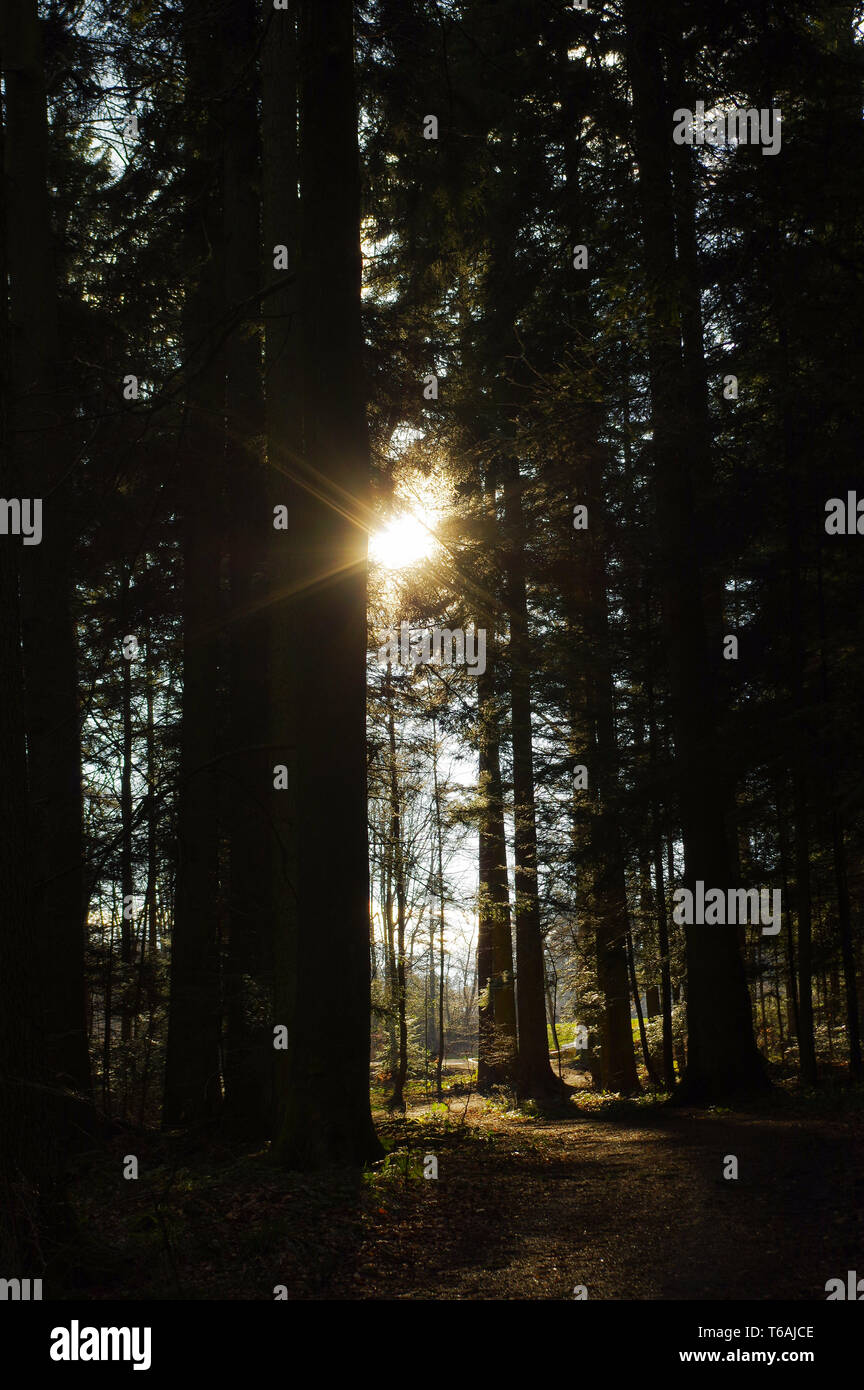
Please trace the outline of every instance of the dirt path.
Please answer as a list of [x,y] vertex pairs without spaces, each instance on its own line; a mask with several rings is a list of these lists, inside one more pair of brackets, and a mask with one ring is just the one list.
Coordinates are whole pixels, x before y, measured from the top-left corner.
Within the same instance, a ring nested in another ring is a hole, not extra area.
[[[423,1107],[409,1113],[409,1147],[437,1153],[439,1181],[393,1180],[373,1221],[339,1297],[447,1300],[572,1299],[575,1285],[585,1285],[589,1299],[825,1300],[825,1281],[864,1264],[864,1151],[861,1122],[802,1118],[784,1114],[702,1113],[630,1107],[611,1115],[573,1111],[562,1118],[544,1119],[489,1112],[475,1097],[465,1118],[471,1137],[456,1127],[423,1143]],[[738,1157],[738,1180],[722,1177],[727,1154]],[[454,1100],[450,1114],[457,1123],[463,1108]]]

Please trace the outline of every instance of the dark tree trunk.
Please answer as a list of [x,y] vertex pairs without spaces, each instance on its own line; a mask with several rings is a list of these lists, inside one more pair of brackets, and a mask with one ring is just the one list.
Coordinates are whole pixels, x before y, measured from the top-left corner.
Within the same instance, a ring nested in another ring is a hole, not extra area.
[[630,1094],[639,1090],[631,1023],[627,957],[628,915],[624,857],[617,801],[618,778],[613,676],[608,609],[605,550],[605,518],[603,502],[602,463],[597,446],[591,444],[586,494],[590,529],[583,537],[587,552],[584,562],[586,609],[583,620],[586,644],[588,714],[590,729],[589,785],[591,793],[592,910],[596,926],[598,982],[604,996],[601,1060],[602,1083],[605,1090]]
[[[273,1123],[277,1130],[287,1102],[297,977],[298,914],[297,909],[297,737],[296,686],[297,654],[291,592],[299,574],[294,548],[298,517],[298,485],[293,475],[303,447],[298,261],[299,257],[299,163],[297,131],[298,73],[297,4],[291,10],[267,13],[262,48],[262,255],[264,294],[262,306],[265,329],[265,386],[269,530],[266,583],[269,665],[267,676],[269,712],[266,728],[271,746],[271,765],[287,768],[287,787],[276,789],[272,775],[267,783],[271,844],[269,909],[273,957],[273,1023],[289,1030],[289,1050],[274,1051]],[[275,271],[273,246],[287,246],[290,270]],[[275,526],[277,506],[287,508],[287,529]]]
[[183,684],[178,823],[179,854],[171,961],[171,980],[164,1105],[165,1125],[198,1124],[214,1117],[221,1103],[218,1056],[220,1019],[217,920],[218,841],[216,756],[217,747],[218,633],[222,462],[224,450],[224,367],[215,329],[223,309],[218,128],[207,108],[218,86],[219,43],[215,32],[217,17],[205,0],[194,0],[184,11],[187,64],[187,173],[189,188],[186,254],[189,280],[184,315],[186,397],[180,498],[183,530]]
[[[671,1092],[676,1083],[674,1060],[669,930],[664,879],[662,832],[659,807],[655,796],[651,804],[651,822],[655,904],[656,908],[661,978],[661,992],[663,1068],[664,1083]],[[658,773],[657,730],[654,709],[653,675],[649,670],[646,680],[648,704],[649,758],[652,785],[656,784]]]
[[[122,1079],[120,1119],[125,1123],[127,1114],[133,1016],[131,991],[135,933],[133,893],[134,885],[132,854],[133,835],[132,830],[133,806],[132,785],[133,734],[132,711],[132,658],[121,654],[122,668],[121,714],[122,722],[121,809],[121,859],[120,985],[121,1050],[120,1061]],[[131,577],[127,569],[124,576],[121,600],[121,624],[124,637],[128,632],[128,601]]]
[[861,1038],[855,960],[844,826],[838,803],[837,778],[839,760],[836,739],[830,723],[830,698],[828,664],[826,652],[826,619],[821,556],[818,571],[818,600],[819,616],[821,695],[828,746],[829,793],[831,805],[831,825],[835,880],[837,895],[838,932],[844,976],[844,996],[850,1079],[857,1082],[862,1078]]
[[[224,984],[226,999],[225,1109],[231,1124],[258,1138],[269,1133],[272,1111],[273,1034],[271,881],[273,844],[268,812],[274,777],[274,759],[262,732],[268,724],[269,614],[267,606],[267,560],[273,526],[261,440],[264,422],[257,294],[260,283],[260,213],[256,3],[252,0],[233,0],[223,27],[229,71],[223,125],[225,298],[231,325],[225,344],[226,395],[225,416],[225,453],[230,581],[228,656],[230,699],[227,772],[229,848],[228,942]],[[274,14],[272,23],[286,17]]]
[[392,1077],[393,1089],[389,1104],[391,1110],[404,1112],[408,1062],[407,1049],[407,1017],[405,941],[406,921],[406,891],[403,846],[401,801],[398,777],[391,669],[388,662],[385,696],[389,753],[388,777],[390,806],[389,835],[396,903],[396,915],[395,972],[393,996],[397,1012],[398,1044],[396,1064]]
[[[122,1117],[125,1123],[128,1092],[128,1075],[130,1059],[129,1044],[132,1032],[131,981],[135,934],[133,893],[134,883],[132,855],[133,841],[132,821],[133,817],[132,776],[133,742],[132,699],[132,658],[121,654],[122,670],[121,715],[122,721],[121,808],[121,957],[122,972],[120,1006],[121,1017]],[[123,578],[121,598],[121,637],[128,635],[128,619],[131,576],[127,569]]]
[[438,930],[439,948],[437,1041],[436,1072],[436,1096],[439,1101],[443,1098],[443,1083],[442,1079],[445,1050],[445,975],[444,964],[445,896],[443,862],[443,836],[440,791],[437,769],[437,732],[435,720],[433,716],[433,795],[434,799],[437,863]]
[[[654,441],[656,520],[663,601],[663,627],[669,667],[678,792],[685,851],[685,885],[692,889],[697,880],[722,889],[730,886],[732,859],[724,810],[727,801],[724,772],[717,753],[717,720],[700,571],[693,479],[705,475],[704,459],[695,456],[689,416],[699,403],[681,399],[681,382],[686,382],[681,339],[681,308],[675,291],[682,268],[675,259],[676,233],[670,162],[672,111],[666,96],[657,34],[679,20],[676,5],[665,4],[662,15],[648,10],[637,0],[625,3],[629,75],[633,94],[633,126],[639,173],[644,258],[648,299],[647,330]],[[751,1011],[736,927],[685,926],[688,978],[688,1064],[676,1100],[702,1103],[740,1091],[760,1089],[767,1084],[753,1035]]]
[[[45,1168],[50,1172],[50,1117],[41,1087],[46,1077],[44,1031],[40,1014],[38,961],[33,942],[32,875],[29,859],[22,650],[21,646],[18,542],[6,536],[0,546],[0,680],[4,692],[0,703],[0,890],[4,907],[0,929],[0,1258],[8,1271],[35,1268],[41,1212],[29,1217]],[[12,403],[11,362],[7,294],[7,218],[5,205],[0,204],[0,455],[0,490],[6,498],[17,492],[8,427]],[[6,56],[6,36],[4,32],[0,63]]]
[[789,886],[789,870],[790,854],[788,824],[782,809],[784,790],[780,785],[776,790],[776,803],[777,831],[780,855],[782,888],[784,908],[783,910],[787,959],[787,1011],[789,1032],[796,1041],[800,1032],[797,985],[797,977]]
[[551,1070],[546,1017],[543,947],[539,905],[530,680],[531,658],[524,560],[524,537],[519,473],[515,459],[505,485],[505,516],[508,544],[507,566],[508,570],[507,597],[510,626],[510,650],[515,840],[516,999],[519,1048],[516,1086],[521,1097],[555,1097],[570,1091]]
[[477,965],[479,993],[487,992],[487,1004],[480,1008],[480,1031],[478,1065],[478,1090],[509,1083],[514,1079],[517,1050],[516,1012],[513,973],[512,933],[508,883],[499,736],[496,706],[482,690],[486,677],[477,679],[480,727],[479,787],[482,800],[479,836],[479,889]]
[[[628,928],[624,854],[616,805],[618,779],[613,677],[607,597],[605,508],[603,487],[604,451],[599,441],[603,423],[603,386],[590,355],[596,336],[587,277],[580,277],[570,297],[570,311],[578,341],[589,346],[579,374],[588,385],[581,410],[582,442],[580,465],[571,470],[573,494],[588,505],[588,530],[576,532],[569,527],[571,590],[566,599],[572,624],[581,619],[583,638],[580,648],[582,658],[571,679],[583,696],[585,724],[588,731],[589,818],[593,872],[590,888],[591,911],[595,927],[598,984],[604,996],[601,1056],[603,1088],[630,1094],[639,1089],[630,1017],[626,940]],[[580,193],[578,145],[568,139],[565,160],[569,241],[579,243],[583,200]],[[565,64],[565,109],[570,130],[578,124],[579,96]]]
[[382,877],[383,891],[382,897],[385,962],[385,978],[387,989],[387,1016],[389,1073],[391,1081],[396,1077],[399,1067],[399,1052],[397,1022],[398,1010],[396,1003],[398,985],[397,979],[396,949],[394,928],[393,857],[393,843],[388,833],[383,849]]
[[[296,649],[301,655],[297,696],[297,908],[298,912],[297,975],[288,1092],[275,1152],[289,1166],[312,1167],[333,1163],[361,1164],[380,1154],[369,1106],[370,999],[368,937],[369,896],[366,785],[366,534],[369,522],[369,457],[362,372],[360,214],[352,11],[350,0],[306,0],[301,6],[301,238],[305,456],[296,528],[299,583],[294,601]],[[326,988],[327,1008],[321,1008],[321,989]]]
[[0,540],[0,895],[0,1262],[10,1275],[40,1276],[49,1262],[75,1246],[64,1194],[64,1160],[92,1125],[83,964],[84,916],[79,723],[71,557],[74,522],[67,474],[69,429],[60,379],[55,273],[48,190],[48,135],[42,53],[35,0],[16,0],[5,6],[0,19],[0,63],[4,77],[5,119],[0,125],[5,189],[0,205],[0,493],[43,500],[43,543],[24,548],[23,540],[9,534]]
[[648,1044],[635,966],[635,955],[631,933],[628,933],[626,942],[628,971],[633,1002],[636,1013],[643,1059],[650,1084],[655,1085],[657,1080]]
[[[502,782],[500,766],[500,715],[496,695],[494,618],[490,609],[477,623],[486,630],[487,669],[477,680],[479,744],[478,755],[478,796],[480,801],[478,872],[478,945],[477,950],[478,996],[487,1000],[479,1006],[478,1064],[477,1089],[482,1092],[493,1086],[511,1083],[515,1077],[517,1049],[516,1005],[513,978],[513,956]],[[490,529],[496,526],[494,497],[487,491],[486,506]]]
[[[19,546],[29,793],[29,838],[40,987],[44,1011],[46,1062],[53,1085],[89,1103],[91,1091],[83,970],[86,904],[84,890],[80,726],[74,601],[73,550],[77,512],[71,464],[72,411],[60,364],[55,256],[50,218],[46,100],[37,9],[33,0],[15,0],[6,7],[3,36],[6,92],[7,266],[9,277],[9,359],[13,390],[10,410],[13,495],[43,500],[42,543],[26,546],[12,536],[3,540],[4,546]],[[80,1104],[70,1100],[67,1115],[82,1129],[86,1124]]]
[[794,838],[795,868],[795,899],[798,934],[798,1037],[801,1080],[812,1087],[817,1081],[817,1069],[814,1041],[812,925],[812,912],[810,860],[809,813],[807,798],[806,778],[801,771],[793,772]]
[[142,958],[146,955],[155,963],[157,952],[157,885],[158,863],[157,838],[157,787],[158,783],[154,710],[155,675],[152,639],[148,630],[145,647],[146,673],[146,747],[147,769],[147,878],[145,904],[146,939],[142,934]]

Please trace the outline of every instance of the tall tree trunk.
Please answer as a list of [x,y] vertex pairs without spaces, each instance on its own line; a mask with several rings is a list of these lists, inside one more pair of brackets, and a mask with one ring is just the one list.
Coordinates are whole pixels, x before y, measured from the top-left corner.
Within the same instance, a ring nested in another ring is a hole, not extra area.
[[157,951],[157,879],[158,869],[157,832],[157,765],[154,708],[155,700],[155,675],[152,637],[148,629],[145,642],[147,796],[147,878],[145,904],[146,942],[142,936],[142,958],[146,955],[155,963]]
[[[115,921],[117,905],[117,891],[116,882],[112,886],[112,909],[105,963],[103,990],[102,1080],[102,1107],[105,1114],[111,1116],[111,1058],[114,956]],[[100,894],[99,905],[100,914],[102,910],[102,899]],[[101,939],[104,945],[104,929]]]
[[[651,824],[655,903],[656,909],[661,978],[663,1080],[670,1092],[676,1084],[673,1037],[669,929],[664,878],[662,830],[658,801],[655,793],[651,801]],[[649,762],[651,786],[656,787],[658,772],[658,742],[654,703],[653,672],[649,669],[645,679],[648,705]]]
[[584,625],[590,667],[586,678],[589,726],[592,730],[589,774],[591,793],[592,910],[596,925],[598,982],[604,996],[601,1060],[602,1083],[605,1090],[630,1094],[640,1090],[632,1035],[627,960],[628,912],[623,848],[617,807],[618,761],[615,725],[614,692],[607,593],[602,463],[597,445],[591,445],[587,468],[588,532],[584,539],[587,551],[584,563],[586,606]]
[[[5,1270],[41,1275],[53,1252],[75,1245],[64,1193],[63,1160],[92,1122],[83,965],[85,904],[83,900],[80,763],[75,636],[72,615],[72,519],[65,450],[59,375],[55,272],[48,197],[48,135],[41,45],[35,0],[13,0],[0,17],[0,52],[5,104],[0,130],[5,189],[0,204],[0,493],[43,500],[43,544],[21,548],[22,539],[8,535],[0,541],[0,887],[3,909],[0,924],[0,1260]],[[22,647],[23,619],[34,623]]]
[[826,653],[826,620],[821,555],[818,567],[818,597],[820,649],[821,700],[826,731],[832,842],[837,900],[838,928],[844,976],[844,996],[850,1079],[860,1081],[862,1077],[861,1039],[855,961],[844,827],[838,803],[837,779],[838,761],[836,738],[831,724],[828,661]]
[[218,634],[222,459],[224,451],[224,367],[215,329],[223,311],[218,131],[208,105],[217,89],[220,51],[216,32],[218,17],[205,0],[191,0],[183,12],[187,73],[186,157],[189,191],[186,251],[189,279],[184,316],[186,393],[181,490],[183,537],[183,682],[178,823],[179,854],[171,961],[171,978],[164,1105],[165,1125],[198,1124],[214,1117],[220,1107],[219,1054],[220,1013],[217,933],[218,844],[216,754],[217,744]]
[[[123,967],[121,991],[121,1030],[124,1107],[123,1118],[125,1122],[125,1103],[132,1021],[131,1014],[131,969],[134,952],[134,882],[132,856],[133,831],[132,763],[133,757],[132,685],[131,658],[123,655],[121,706],[122,728],[121,805],[121,963]],[[131,576],[128,570],[124,573],[121,598],[121,616],[122,636],[127,635]]]
[[648,1044],[635,966],[635,955],[632,938],[632,934],[628,932],[626,943],[628,971],[633,1002],[636,1013],[641,1047],[645,1066],[649,1081],[652,1085],[656,1085],[657,1080]]
[[818,1080],[814,1040],[813,998],[812,909],[810,863],[809,810],[807,799],[806,774],[799,768],[793,771],[794,841],[795,869],[795,899],[798,934],[798,1031],[800,1074],[805,1085],[814,1086]]
[[[13,0],[5,9],[3,36],[6,107],[7,266],[9,277],[9,358],[13,387],[10,413],[13,496],[42,499],[42,543],[21,546],[20,568],[29,797],[29,837],[40,986],[44,1009],[46,1060],[51,1083],[73,1097],[64,1108],[77,1127],[84,1128],[91,1090],[84,984],[85,893],[84,888],[80,727],[74,599],[73,550],[77,511],[71,446],[72,408],[61,370],[55,256],[50,217],[46,97],[36,0]],[[5,546],[22,544],[6,537]]]
[[[588,347],[579,372],[585,391],[581,422],[584,441],[579,469],[572,469],[572,484],[588,508],[588,533],[569,527],[571,591],[566,598],[572,621],[582,618],[582,660],[571,676],[583,695],[589,747],[588,764],[592,877],[590,899],[595,928],[598,984],[604,996],[601,1055],[602,1083],[609,1090],[631,1093],[639,1089],[630,1017],[626,940],[628,929],[624,855],[616,806],[618,780],[613,678],[607,598],[607,561],[603,477],[605,452],[599,440],[603,426],[603,389],[591,351],[596,335],[587,277],[582,276],[568,299],[577,340]],[[565,161],[569,242],[580,242],[583,201],[580,192],[578,142],[567,140]],[[570,74],[571,64],[566,60],[562,79],[565,84],[564,108],[569,129],[578,126],[580,97]]]
[[[670,163],[672,112],[666,96],[657,34],[679,23],[678,5],[669,3],[649,12],[639,0],[626,0],[628,68],[633,96],[633,129],[638,162],[645,271],[648,289],[647,333],[653,421],[655,485],[666,646],[669,666],[678,789],[685,854],[685,884],[692,890],[697,879],[722,890],[730,885],[732,859],[725,820],[724,772],[716,749],[717,725],[695,525],[693,475],[704,476],[704,460],[694,457],[686,398],[682,411],[681,383],[685,378],[676,287],[681,270],[675,255],[676,234]],[[686,1073],[675,1100],[699,1103],[767,1085],[753,1034],[751,1011],[736,926],[685,926],[688,978],[688,1060]]]
[[389,753],[388,776],[390,809],[389,828],[390,851],[392,858],[395,890],[397,934],[396,938],[394,995],[397,1013],[398,1039],[397,1065],[393,1074],[393,1089],[389,1104],[391,1110],[404,1112],[408,1062],[407,1045],[405,932],[406,928],[406,893],[402,825],[401,801],[398,776],[391,665],[388,661],[385,691]]
[[385,963],[385,976],[388,1012],[387,1016],[389,1072],[391,1081],[396,1077],[399,1067],[399,1048],[397,1022],[398,1014],[396,949],[394,927],[394,903],[393,842],[388,833],[383,850],[382,877],[383,892],[382,896]]
[[480,1008],[480,1029],[477,1090],[510,1083],[514,1079],[517,1050],[517,1033],[511,924],[497,710],[494,704],[479,688],[486,679],[478,678],[478,694],[481,745],[479,752],[479,789],[482,800],[479,834],[479,888],[477,965],[479,994],[486,992],[487,1003]]
[[[380,1153],[369,1106],[370,998],[368,943],[369,894],[366,791],[366,534],[369,523],[369,456],[362,371],[360,215],[352,11],[351,0],[305,0],[301,5],[301,239],[305,430],[304,492],[297,502],[297,549],[300,585],[294,600],[297,648],[305,657],[297,678],[297,806],[303,809],[297,824],[297,976],[286,1104],[275,1151],[282,1161],[301,1168],[333,1163],[361,1164]],[[322,1009],[321,990],[326,981],[327,1007]]]
[[[499,712],[496,694],[494,617],[491,608],[477,620],[486,631],[487,663],[485,673],[477,678],[478,720],[478,798],[480,803],[478,833],[478,938],[477,955],[479,1018],[477,1089],[482,1092],[495,1085],[511,1084],[515,1077],[517,1035],[512,940],[502,782],[501,778]],[[485,499],[490,530],[496,526],[494,495],[487,488]]]
[[516,997],[519,1053],[516,1085],[520,1096],[539,1098],[569,1094],[569,1090],[551,1070],[546,1019],[543,947],[539,905],[530,676],[531,660],[524,558],[524,533],[518,464],[513,459],[510,474],[505,483],[505,520],[508,536],[508,570],[507,597],[510,627],[510,646],[515,842]]
[[[51,1171],[51,1118],[42,1088],[47,1074],[39,996],[39,965],[33,939],[32,871],[29,858],[27,790],[21,637],[18,542],[6,537],[0,547],[0,679],[3,691],[0,707],[0,886],[4,910],[0,924],[0,1258],[7,1270],[36,1268],[41,1212],[30,1214],[44,1173]],[[7,217],[5,204],[0,203],[0,489],[7,498],[18,492],[9,429],[12,411],[11,349],[7,284]],[[0,63],[6,72],[7,34],[3,31]],[[5,133],[0,123],[0,137],[5,147]]]
[[[132,1018],[132,969],[135,935],[134,912],[134,882],[132,858],[132,827],[133,811],[132,778],[133,740],[131,658],[123,655],[121,679],[122,756],[121,773],[121,843],[120,998],[121,1040],[120,1059],[122,1079],[120,1117],[126,1123],[131,1056]],[[121,623],[124,637],[128,630],[128,602],[131,576],[128,570],[124,573],[121,600]]]
[[[436,922],[430,905],[429,930],[429,956],[428,1003],[427,1048],[428,1057],[438,1056],[439,1042],[436,1008],[437,990],[437,976],[435,966],[435,938]],[[432,885],[436,882],[435,859],[435,847],[433,843],[430,870],[430,896],[433,890]]]
[[225,341],[226,395],[226,479],[229,502],[230,614],[228,649],[230,701],[227,770],[229,797],[229,917],[225,977],[226,1010],[225,1113],[235,1126],[259,1138],[269,1133],[272,1114],[273,1035],[271,886],[273,843],[267,812],[274,779],[274,759],[263,735],[268,719],[269,623],[267,562],[273,528],[261,442],[264,421],[257,295],[260,285],[260,243],[259,156],[256,0],[232,0],[223,29],[230,68],[223,111],[224,225],[226,305],[232,327]]
[[445,922],[445,895],[443,861],[443,836],[440,791],[437,767],[437,732],[435,720],[433,715],[433,757],[432,761],[437,863],[437,892],[439,908],[438,933],[439,947],[437,1040],[438,1044],[436,1062],[436,1096],[439,1101],[443,1099],[443,1066],[445,1051],[445,1021],[444,1017],[445,995],[444,944]]
[[797,977],[789,886],[789,871],[790,853],[788,827],[785,815],[782,809],[783,801],[783,788],[778,785],[775,795],[778,840],[780,855],[782,890],[784,907],[783,911],[785,930],[784,934],[787,954],[787,1001],[788,1023],[790,1034],[797,1040],[800,1029],[798,1004]]
[[[271,842],[269,910],[273,953],[273,1022],[288,1029],[289,1048],[274,1052],[273,1095],[273,1124],[277,1133],[287,1102],[294,1031],[299,925],[297,902],[297,837],[298,809],[296,679],[297,651],[291,595],[299,573],[294,552],[299,490],[294,474],[302,449],[301,345],[298,278],[299,244],[298,57],[297,4],[293,1],[288,11],[268,11],[262,43],[262,225],[265,345],[265,392],[269,529],[266,584],[269,666],[267,681],[269,712],[266,728],[271,746],[271,765],[287,768],[287,786],[277,788],[271,776],[268,802]],[[273,248],[278,245],[287,247],[289,271],[275,271]],[[277,508],[286,507],[287,528],[277,526]]]
[[[801,1080],[807,1085],[814,1086],[818,1078],[815,1050],[812,993],[812,896],[810,855],[810,788],[814,763],[814,740],[811,726],[805,594],[805,560],[802,550],[801,536],[805,523],[799,490],[803,471],[792,394],[793,375],[781,279],[776,275],[779,355],[777,376],[781,403],[781,416],[786,488],[786,510],[789,580],[790,686],[796,729],[790,768],[793,797],[793,842],[795,869],[795,900],[798,931],[798,1037]],[[779,266],[780,246],[779,213],[775,213],[771,229],[773,247],[772,262]]]

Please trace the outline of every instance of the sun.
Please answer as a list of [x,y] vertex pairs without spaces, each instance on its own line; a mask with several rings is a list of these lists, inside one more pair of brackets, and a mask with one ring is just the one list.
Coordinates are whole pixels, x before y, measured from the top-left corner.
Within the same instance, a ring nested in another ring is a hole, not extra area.
[[383,528],[369,537],[369,557],[384,569],[392,571],[405,569],[431,557],[436,547],[436,541],[430,527],[410,512],[403,511],[389,520]]
[[[400,588],[403,581],[402,575],[425,561],[432,562],[433,566],[444,560],[447,545],[438,537],[446,531],[447,519],[451,512],[452,500],[445,472],[424,470],[413,466],[402,454],[395,453],[394,465],[398,464],[398,483],[389,499],[389,506],[379,520],[379,527],[369,535],[369,558],[388,589]],[[411,438],[401,440],[401,448],[410,452]],[[409,575],[412,583],[417,576]]]

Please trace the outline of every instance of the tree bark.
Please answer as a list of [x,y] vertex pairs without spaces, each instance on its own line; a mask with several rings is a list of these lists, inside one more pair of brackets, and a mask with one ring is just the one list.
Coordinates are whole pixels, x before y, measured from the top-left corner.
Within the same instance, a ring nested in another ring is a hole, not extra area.
[[267,607],[269,534],[273,529],[263,451],[264,406],[258,326],[261,228],[256,5],[253,0],[233,0],[222,26],[229,67],[223,113],[225,296],[231,327],[226,338],[225,468],[229,508],[228,537],[230,596],[228,647],[229,695],[229,755],[227,759],[229,853],[228,936],[224,984],[226,999],[225,1109],[232,1126],[258,1138],[269,1134],[272,1114],[273,988],[271,889],[273,843],[268,811],[274,776],[274,759],[261,734],[268,722],[269,612]]
[[[308,1169],[334,1162],[359,1165],[380,1154],[369,1106],[370,1001],[368,934],[369,895],[366,784],[366,535],[369,522],[369,456],[362,371],[360,213],[352,12],[351,0],[305,0],[301,5],[301,239],[305,457],[297,506],[298,589],[294,601],[296,646],[304,661],[297,675],[297,904],[298,912],[297,973],[289,1086],[275,1153],[287,1164]],[[327,1008],[321,1009],[320,993],[326,982]]]
[[[54,246],[50,219],[46,99],[40,34],[35,0],[12,0],[4,17],[2,42],[6,72],[7,267],[9,276],[10,369],[13,387],[10,413],[13,495],[42,499],[43,525],[41,544],[27,545],[7,536],[4,546],[20,545],[20,579],[29,795],[29,840],[34,886],[35,949],[39,952],[48,1074],[54,1086],[89,1103],[91,1094],[90,1062],[87,1041],[84,976],[85,900],[83,857],[80,725],[74,600],[73,545],[76,528],[76,489],[72,468],[73,414],[62,375]],[[68,1118],[75,1110],[77,1127],[85,1124],[80,1104],[71,1100]]]
[[199,1124],[213,1118],[220,1108],[219,1051],[220,1014],[217,923],[218,900],[217,731],[219,572],[221,548],[221,466],[224,450],[224,367],[215,329],[223,310],[218,132],[208,106],[218,82],[219,56],[215,14],[205,0],[193,0],[184,10],[184,37],[187,61],[186,126],[189,197],[185,247],[189,279],[184,315],[186,395],[180,500],[183,532],[183,682],[178,823],[179,854],[171,961],[171,978],[163,1118],[166,1125]]
[[[670,161],[672,114],[666,95],[657,32],[673,32],[679,18],[675,4],[650,12],[637,0],[626,0],[628,70],[633,94],[634,137],[638,162],[644,258],[647,287],[647,334],[653,421],[656,517],[663,600],[663,627],[669,667],[678,792],[685,851],[685,884],[692,889],[697,879],[712,887],[727,888],[731,878],[731,856],[725,819],[725,780],[716,749],[717,724],[695,525],[693,478],[704,476],[704,460],[693,456],[686,392],[682,410],[681,383],[686,380],[682,351],[675,222]],[[686,1073],[674,1100],[702,1103],[737,1092],[763,1088],[767,1083],[754,1038],[750,1005],[736,928],[695,925],[685,927],[688,978],[688,1059]]]
[[[0,931],[0,1258],[8,1269],[31,1268],[38,1244],[40,1222],[36,1213],[30,1225],[25,1218],[49,1162],[50,1118],[41,1087],[47,1074],[42,1021],[40,1016],[38,959],[33,940],[32,872],[29,861],[27,783],[20,614],[20,559],[15,538],[6,537],[0,545],[0,678],[3,688],[0,710],[0,887],[4,907]],[[17,492],[9,427],[13,401],[9,308],[7,300],[7,207],[0,202],[0,453],[0,489],[5,498]],[[3,31],[0,58],[4,71],[8,35]],[[0,136],[5,147],[5,133],[0,123]]]
[[[271,765],[287,768],[287,788],[276,789],[271,775],[268,806],[271,842],[269,909],[273,952],[273,1023],[287,1028],[289,1047],[274,1052],[272,1123],[277,1134],[287,1104],[297,982],[298,911],[297,904],[297,841],[298,809],[296,676],[298,651],[291,598],[299,573],[295,551],[299,488],[294,473],[303,448],[298,262],[299,258],[298,45],[296,2],[288,10],[268,12],[262,44],[262,280],[265,290],[262,307],[265,330],[265,394],[268,506],[270,517],[266,585],[269,667],[266,675]],[[290,271],[274,271],[273,246],[287,246]],[[276,507],[287,508],[287,530],[274,526]]]
[[515,837],[516,999],[519,1049],[516,1086],[521,1097],[557,1097],[570,1091],[550,1067],[546,1013],[543,952],[537,873],[537,851],[530,679],[531,658],[524,562],[524,534],[518,465],[514,459],[505,486],[505,519],[508,535],[507,598],[510,627],[510,649]]
[[[478,944],[477,948],[478,998],[487,1000],[479,1006],[477,1090],[483,1092],[495,1086],[514,1082],[517,1052],[516,1006],[513,976],[513,955],[502,781],[500,766],[500,733],[495,668],[495,621],[491,609],[477,621],[486,630],[487,670],[477,678],[478,720],[478,796],[480,807],[478,831]],[[497,526],[493,494],[487,488],[486,507],[490,528]]]
[[617,805],[618,759],[615,725],[614,693],[607,592],[602,467],[598,446],[591,441],[587,469],[588,533],[583,537],[587,552],[582,567],[586,605],[583,621],[587,645],[588,670],[586,676],[590,738],[589,776],[591,788],[591,853],[593,868],[591,899],[596,928],[598,982],[604,996],[601,1060],[603,1089],[629,1095],[639,1090],[631,1022],[627,956],[628,918],[624,856]]
[[390,1110],[404,1112],[408,1062],[407,1045],[405,933],[406,929],[406,892],[403,850],[402,817],[398,772],[391,667],[388,662],[385,692],[389,754],[388,777],[390,807],[389,828],[390,850],[392,858],[396,905],[395,974],[393,996],[397,1012],[398,1044],[396,1064],[392,1077],[393,1089],[389,1104]]
[[439,912],[438,917],[439,939],[438,1000],[436,1076],[436,1097],[440,1102],[443,1097],[443,1067],[445,1051],[445,971],[444,966],[445,896],[443,862],[443,840],[440,791],[437,767],[437,732],[435,720],[433,715],[432,737],[433,741],[433,756],[432,760],[437,860],[437,879]]

